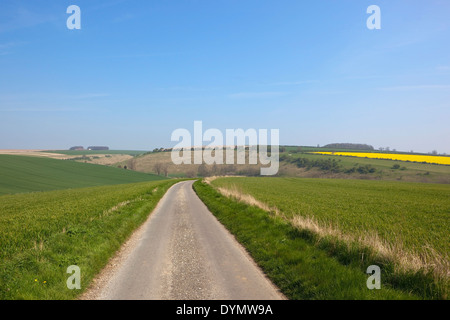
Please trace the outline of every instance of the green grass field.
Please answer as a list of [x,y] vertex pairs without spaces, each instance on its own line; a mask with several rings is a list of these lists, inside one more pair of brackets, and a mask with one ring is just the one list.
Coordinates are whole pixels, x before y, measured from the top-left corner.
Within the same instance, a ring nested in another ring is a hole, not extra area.
[[[107,261],[136,228],[144,222],[159,200],[170,186],[178,180],[165,180],[122,185],[106,186],[23,194],[0,196],[0,300],[9,299],[50,299],[55,300],[75,298],[85,290],[95,275],[106,265]],[[70,265],[80,266],[82,290],[69,290],[65,284],[70,275],[65,272]]]
[[158,180],[165,179],[159,176],[115,168],[99,165],[82,163],[71,161],[46,158],[9,155],[0,155],[0,195],[26,192],[45,191],[73,188],[130,183]]
[[343,262],[318,246],[314,238],[294,227],[287,221],[277,216],[271,214],[257,207],[238,202],[222,195],[209,185],[199,181],[194,184],[194,189],[198,195],[216,217],[236,238],[246,249],[265,273],[280,289],[289,299],[298,300],[356,300],[373,300],[420,299],[420,297],[406,290],[395,288],[388,283],[383,282],[381,290],[369,290],[366,285],[368,276],[363,272],[360,263]]
[[[388,181],[344,180],[330,179],[267,178],[220,178],[211,182],[213,186],[227,189],[243,195],[247,194],[276,211],[292,224],[307,230],[317,239],[336,238],[341,243],[347,244],[355,242],[374,250],[374,254],[366,253],[366,259],[386,264],[386,268],[393,268],[387,278],[391,277],[392,283],[404,281],[406,288],[417,289],[405,276],[396,276],[400,273],[408,273],[410,279],[416,276],[422,279],[418,282],[428,288],[420,294],[427,297],[436,297],[441,298],[447,296],[450,246],[448,235],[450,227],[450,186],[442,184],[425,184]],[[332,240],[325,249],[346,260],[361,259],[361,251],[355,250],[346,245],[338,250],[329,247],[338,246]],[[433,284],[435,279],[440,279],[438,284]],[[443,274],[446,281],[442,282]],[[318,225],[320,229],[313,229]]]

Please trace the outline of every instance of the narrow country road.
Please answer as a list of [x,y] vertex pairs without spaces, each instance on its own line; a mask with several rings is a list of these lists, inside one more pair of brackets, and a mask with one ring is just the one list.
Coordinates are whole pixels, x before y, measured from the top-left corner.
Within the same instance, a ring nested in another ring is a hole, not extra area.
[[129,299],[178,300],[264,300],[285,299],[277,289],[262,273],[245,251],[199,199],[192,188],[193,181],[185,181],[175,185],[168,191],[144,225],[138,230],[124,246],[119,254],[110,263],[94,282],[91,288],[80,299],[125,300]]

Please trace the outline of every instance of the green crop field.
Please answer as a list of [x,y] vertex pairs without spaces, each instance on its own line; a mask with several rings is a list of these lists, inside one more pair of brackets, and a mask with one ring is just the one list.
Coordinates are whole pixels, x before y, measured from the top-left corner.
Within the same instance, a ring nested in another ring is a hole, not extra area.
[[43,191],[72,188],[130,183],[164,179],[159,176],[115,168],[99,165],[82,163],[65,160],[59,160],[46,158],[10,155],[0,155],[0,195],[26,192]]
[[[169,187],[178,180],[165,180],[122,185],[106,186],[23,194],[7,195],[0,196],[0,300],[9,299],[72,299],[85,290],[93,278],[103,268],[111,256],[138,226],[142,224]],[[80,266],[82,290],[69,290],[66,285],[66,280],[70,275],[65,272],[70,265]]]
[[[448,234],[450,227],[450,186],[445,184],[425,184],[388,181],[346,180],[330,179],[268,178],[219,178],[211,182],[214,187],[232,191],[227,195],[246,200],[245,195],[251,195],[251,200],[256,200],[257,205],[265,205],[268,209],[298,228],[312,233],[315,239],[337,239],[339,243],[359,243],[361,248],[369,247],[375,254],[367,253],[365,259],[376,261],[393,270],[386,278],[393,277],[392,282],[407,282],[406,287],[417,289],[416,285],[392,274],[413,274],[419,278],[423,275],[426,291],[423,295],[441,298],[447,296],[448,284],[450,242]],[[337,243],[333,242],[326,249],[345,260],[362,258],[358,250],[345,253],[339,251],[354,250],[347,245],[345,250],[336,250]]]

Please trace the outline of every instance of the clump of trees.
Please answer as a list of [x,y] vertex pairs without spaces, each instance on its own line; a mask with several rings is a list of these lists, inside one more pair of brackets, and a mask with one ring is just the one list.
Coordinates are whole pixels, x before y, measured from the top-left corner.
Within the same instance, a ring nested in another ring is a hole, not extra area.
[[300,158],[292,158],[285,154],[280,155],[280,161],[284,161],[289,163],[294,164],[299,168],[305,168],[309,170],[313,168],[319,168],[320,170],[332,172],[337,173],[342,171],[342,166],[339,164],[340,160],[332,159],[317,159],[313,160],[306,158],[298,157]]
[[193,167],[192,167],[187,171],[185,173],[186,177],[189,178],[194,178],[198,176],[198,172],[197,168]]
[[356,165],[351,168],[345,168],[340,164],[341,160],[331,159],[311,159],[299,157],[300,158],[292,158],[285,154],[280,156],[280,160],[288,163],[295,164],[299,168],[305,168],[309,170],[313,168],[317,168],[323,171],[333,173],[344,173],[349,174],[354,173],[367,174],[376,172],[376,168],[370,165]]
[[79,157],[70,158],[69,160],[76,161],[90,161],[92,160],[91,157],[85,156],[87,155],[83,155]]
[[244,176],[253,175],[256,171],[259,175],[260,170],[259,167],[249,166],[250,167],[238,170],[235,165],[216,165],[218,164],[208,165],[204,163],[199,165],[197,171],[197,175],[201,177],[215,176],[236,175],[246,175]]
[[153,169],[156,173],[158,175],[163,175],[167,177],[168,175],[168,165],[167,163],[163,163],[159,162],[154,164]]
[[402,166],[404,167],[401,167],[400,164],[394,164],[391,169],[396,170],[400,170],[398,169],[402,170],[406,170],[406,167]]
[[370,165],[366,165],[362,166],[361,165],[359,166],[355,166],[349,169],[344,170],[344,174],[345,173],[349,174],[357,172],[360,174],[364,174],[375,173],[377,169]]

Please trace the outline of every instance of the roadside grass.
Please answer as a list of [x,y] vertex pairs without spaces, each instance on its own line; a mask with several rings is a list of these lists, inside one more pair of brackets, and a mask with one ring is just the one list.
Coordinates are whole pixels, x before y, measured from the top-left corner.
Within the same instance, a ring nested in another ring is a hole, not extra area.
[[5,194],[11,194],[24,192],[45,191],[73,188],[130,183],[158,180],[163,180],[164,178],[159,176],[138,172],[99,165],[75,162],[75,161],[51,159],[47,158],[12,155],[0,155],[0,195]]
[[448,200],[450,189],[448,185],[352,180],[280,178],[220,178],[212,181],[212,185],[224,194],[236,200],[257,206],[287,221],[313,243],[346,264],[357,262],[364,271],[367,263],[383,266],[385,280],[396,287],[411,290],[424,298],[448,299],[449,251],[448,237],[450,204]]
[[222,195],[216,190],[205,182],[197,181],[194,185],[194,189],[200,198],[221,223],[225,225],[250,254],[267,275],[289,299],[297,300],[302,299],[332,300],[339,299],[353,300],[376,299],[386,300],[397,299],[420,299],[420,296],[411,293],[407,290],[403,290],[396,288],[389,282],[384,281],[386,271],[382,269],[382,286],[380,290],[368,290],[367,285],[368,275],[364,272],[369,265],[367,261],[345,261],[317,244],[316,239],[312,233],[300,230],[292,226],[289,222],[274,214],[269,213],[260,208],[236,201]]
[[[159,181],[46,192],[0,196],[0,300],[51,300],[74,299],[86,289],[96,274],[98,274],[112,256],[137,227],[143,223],[170,186],[180,181],[178,180]],[[68,290],[66,283],[69,276],[66,271],[70,265],[78,265],[81,270],[81,290]]]

